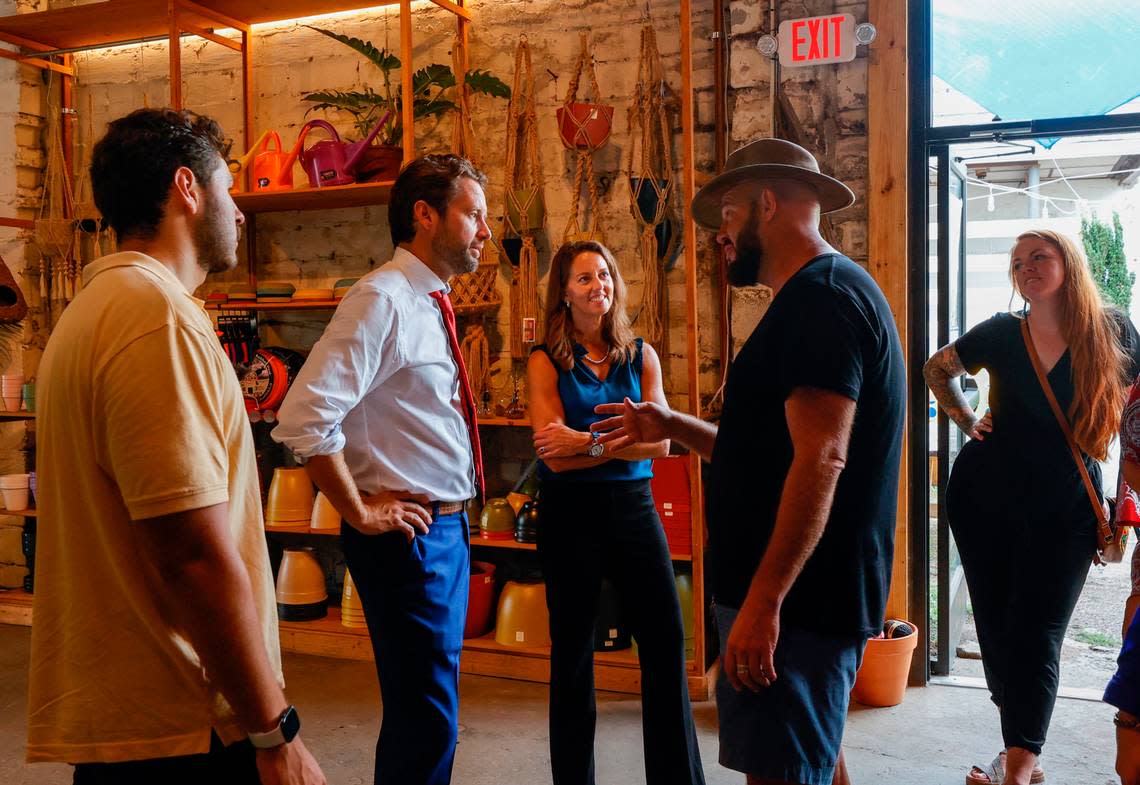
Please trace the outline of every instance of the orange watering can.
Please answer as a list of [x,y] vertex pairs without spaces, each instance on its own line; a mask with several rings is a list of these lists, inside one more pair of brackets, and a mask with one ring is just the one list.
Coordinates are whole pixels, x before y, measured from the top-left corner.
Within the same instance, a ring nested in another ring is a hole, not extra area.
[[[292,169],[293,159],[286,154],[279,136],[276,131],[265,131],[248,152],[240,158],[229,162],[229,168],[235,178],[235,191],[243,190],[237,178],[245,168],[250,167],[253,192],[264,191],[290,190],[293,186]],[[271,142],[274,148],[268,147]]]
[[[363,140],[352,143],[342,141],[334,127],[324,120],[310,120],[302,129],[298,139],[286,162],[288,166],[298,157],[312,187],[319,187],[355,183],[355,171],[365,150],[376,136],[392,114],[390,109],[376,124]],[[308,133],[313,128],[321,128],[332,138],[321,140],[305,150],[304,143]]]

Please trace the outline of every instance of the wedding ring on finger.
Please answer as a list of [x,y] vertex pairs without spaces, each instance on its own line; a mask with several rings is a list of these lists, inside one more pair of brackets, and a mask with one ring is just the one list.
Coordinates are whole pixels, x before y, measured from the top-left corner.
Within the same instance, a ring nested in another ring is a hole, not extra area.
[[736,668],[737,675],[747,675],[749,672],[749,668],[747,664],[738,664]]

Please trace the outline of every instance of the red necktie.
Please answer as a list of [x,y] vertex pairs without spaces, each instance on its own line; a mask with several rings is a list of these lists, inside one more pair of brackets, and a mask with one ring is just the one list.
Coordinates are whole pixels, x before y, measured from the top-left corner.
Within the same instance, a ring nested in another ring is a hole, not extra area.
[[447,292],[440,290],[429,293],[438,303],[443,316],[448,335],[451,352],[458,368],[461,402],[469,430],[477,485],[481,500],[484,498],[485,489],[483,467],[477,417],[477,411],[471,390],[468,375],[458,339],[455,312]]

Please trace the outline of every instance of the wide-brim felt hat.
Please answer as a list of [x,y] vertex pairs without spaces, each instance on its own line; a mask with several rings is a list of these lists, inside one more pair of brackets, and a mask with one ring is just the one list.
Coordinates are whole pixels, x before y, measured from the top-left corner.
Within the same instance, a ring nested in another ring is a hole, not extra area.
[[839,180],[820,172],[818,163],[812,154],[801,146],[782,139],[768,138],[752,142],[736,150],[728,157],[724,171],[711,180],[698,191],[692,203],[692,216],[701,227],[714,230],[721,225],[721,197],[731,188],[745,181],[780,178],[797,180],[811,186],[819,196],[821,213],[829,213],[848,207],[854,203],[855,196],[851,189]]

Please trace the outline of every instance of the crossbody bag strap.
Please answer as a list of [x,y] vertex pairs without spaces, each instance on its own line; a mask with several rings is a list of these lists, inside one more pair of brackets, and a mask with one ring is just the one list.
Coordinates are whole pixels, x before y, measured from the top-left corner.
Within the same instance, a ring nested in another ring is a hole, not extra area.
[[1027,319],[1022,318],[1021,323],[1021,332],[1030,359],[1038,380],[1053,413],[1064,435],[1072,456],[1078,468],[1095,515],[1101,540],[1106,544],[1112,542],[1113,534],[1110,526],[1104,515],[1104,511],[1074,437],[1069,423],[1057,401],[1043,369],[1032,339]]

